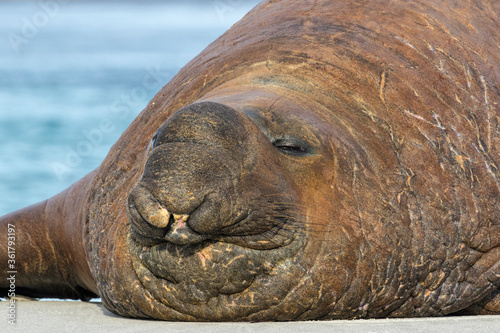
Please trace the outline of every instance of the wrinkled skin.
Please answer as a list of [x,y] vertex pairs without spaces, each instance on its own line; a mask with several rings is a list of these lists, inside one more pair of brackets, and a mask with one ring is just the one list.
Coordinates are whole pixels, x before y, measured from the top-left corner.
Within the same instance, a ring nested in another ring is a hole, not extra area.
[[[19,290],[28,295],[85,298],[98,293],[108,309],[123,316],[172,320],[228,321],[293,320],[381,317],[439,316],[454,313],[500,313],[500,209],[499,205],[500,121],[500,4],[494,0],[450,1],[282,1],[265,1],[193,60],[156,96],[116,143],[100,167],[68,190],[47,201],[1,218],[0,224],[14,223],[20,231],[19,245],[39,251],[39,259],[20,253],[17,261],[25,263],[19,270]],[[7,250],[2,242],[0,256],[3,265]]]

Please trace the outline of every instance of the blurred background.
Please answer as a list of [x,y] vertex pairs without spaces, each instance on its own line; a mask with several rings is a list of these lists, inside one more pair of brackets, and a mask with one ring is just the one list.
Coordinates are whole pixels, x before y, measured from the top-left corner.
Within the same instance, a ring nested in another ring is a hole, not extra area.
[[188,62],[256,5],[258,0],[142,1],[114,1],[54,0],[22,1],[0,1],[0,197],[0,216],[47,198],[61,191],[99,165],[112,145],[153,96]]

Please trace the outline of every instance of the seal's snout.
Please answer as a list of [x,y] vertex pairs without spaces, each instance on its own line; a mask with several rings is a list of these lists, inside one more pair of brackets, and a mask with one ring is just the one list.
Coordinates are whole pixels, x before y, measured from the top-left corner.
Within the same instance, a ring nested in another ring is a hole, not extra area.
[[[175,113],[160,128],[153,137],[153,142],[142,176],[129,195],[128,215],[130,223],[128,245],[138,277],[148,275],[146,284],[162,281],[153,287],[169,293],[165,300],[180,291],[184,295],[180,297],[187,304],[206,304],[216,299],[220,295],[225,298],[242,293],[255,284],[263,283],[258,277],[262,275],[265,281],[275,265],[282,265],[285,258],[293,258],[302,246],[303,234],[302,217],[293,204],[298,201],[298,195],[290,178],[280,170],[284,158],[289,158],[278,149],[268,137],[265,127],[245,113],[222,104],[210,102],[194,103]],[[272,251],[271,259],[266,255],[266,251]]]
[[175,244],[182,245],[198,243],[204,241],[207,237],[194,232],[186,223],[190,216],[185,214],[180,215],[171,213],[154,198],[150,191],[140,185],[134,188],[129,197],[128,213],[132,218],[132,227],[135,235],[154,242],[159,242],[168,241]]
[[206,240],[231,242],[254,248],[276,248],[290,242],[291,236],[279,230],[293,218],[287,207],[295,200],[295,190],[289,186],[289,182],[278,170],[279,153],[258,125],[246,114],[219,103],[204,102],[193,104],[179,111],[166,121],[155,135],[153,146],[145,166],[143,176],[129,196],[129,215],[131,222],[131,234],[144,245],[165,242],[178,245],[195,245]]
[[180,245],[193,244],[209,239],[220,239],[223,231],[242,219],[245,203],[241,196],[242,170],[247,169],[255,158],[251,148],[253,139],[247,139],[254,131],[259,131],[251,119],[244,114],[219,103],[205,102],[194,104],[177,112],[160,128],[155,136],[153,148],[146,164],[143,177],[129,196],[129,215],[133,223],[132,231],[142,236],[169,242]]

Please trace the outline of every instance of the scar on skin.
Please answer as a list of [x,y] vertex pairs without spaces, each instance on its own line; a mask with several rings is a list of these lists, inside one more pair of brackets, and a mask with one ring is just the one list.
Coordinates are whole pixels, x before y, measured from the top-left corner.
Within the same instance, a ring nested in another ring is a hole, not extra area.
[[386,84],[387,74],[387,70],[384,70],[381,74],[380,84],[379,95],[380,99],[385,103],[384,90]]

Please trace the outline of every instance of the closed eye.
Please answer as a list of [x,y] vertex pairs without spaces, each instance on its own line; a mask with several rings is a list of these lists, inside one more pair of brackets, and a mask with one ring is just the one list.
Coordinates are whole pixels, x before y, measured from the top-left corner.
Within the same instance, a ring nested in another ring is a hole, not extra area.
[[295,155],[297,156],[311,154],[313,151],[309,144],[306,143],[299,139],[291,137],[287,137],[285,138],[277,139],[272,142],[275,148],[284,153],[291,155]]

